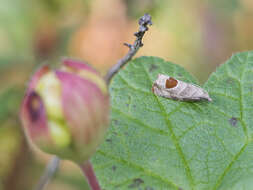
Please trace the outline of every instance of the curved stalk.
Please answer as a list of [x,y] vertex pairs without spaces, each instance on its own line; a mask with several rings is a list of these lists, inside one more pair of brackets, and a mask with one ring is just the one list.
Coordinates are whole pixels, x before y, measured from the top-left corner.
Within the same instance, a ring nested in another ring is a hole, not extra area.
[[39,182],[36,187],[35,190],[41,190],[45,189],[46,186],[49,182],[56,172],[59,166],[60,160],[57,156],[54,156],[50,161],[47,166],[43,175],[40,179]]
[[91,163],[92,162],[88,161],[83,164],[79,165],[82,170],[83,174],[84,174],[91,189],[92,190],[101,190],[99,183],[97,179]]

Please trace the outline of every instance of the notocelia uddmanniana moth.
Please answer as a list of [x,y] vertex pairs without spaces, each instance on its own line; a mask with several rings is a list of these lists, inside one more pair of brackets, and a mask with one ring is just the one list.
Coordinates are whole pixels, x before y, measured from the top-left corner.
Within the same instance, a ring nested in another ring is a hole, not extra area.
[[209,95],[204,89],[193,84],[184,82],[176,79],[167,75],[159,74],[157,79],[154,82],[152,86],[152,91],[155,95],[167,98],[183,101],[197,101],[206,100],[210,102],[212,100],[209,96]]

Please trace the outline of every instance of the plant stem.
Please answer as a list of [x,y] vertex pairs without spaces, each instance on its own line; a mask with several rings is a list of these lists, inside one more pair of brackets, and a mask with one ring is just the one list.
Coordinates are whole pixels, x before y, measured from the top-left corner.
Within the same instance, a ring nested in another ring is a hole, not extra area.
[[91,189],[92,190],[101,190],[99,183],[97,179],[91,163],[92,162],[88,161],[83,164],[79,165],[87,180]]
[[39,182],[36,187],[35,190],[43,190],[49,182],[56,172],[59,166],[60,160],[57,156],[54,156],[50,161],[47,166],[43,175],[40,179]]
[[147,30],[148,32],[148,25],[152,25],[151,16],[148,14],[144,14],[139,20],[139,28],[138,32],[134,33],[134,34],[136,37],[134,44],[123,43],[129,48],[129,49],[128,53],[113,66],[110,69],[105,77],[107,84],[109,84],[111,79],[126,63],[132,59],[132,57],[136,54],[139,49],[139,48],[143,46],[142,40],[144,35]]

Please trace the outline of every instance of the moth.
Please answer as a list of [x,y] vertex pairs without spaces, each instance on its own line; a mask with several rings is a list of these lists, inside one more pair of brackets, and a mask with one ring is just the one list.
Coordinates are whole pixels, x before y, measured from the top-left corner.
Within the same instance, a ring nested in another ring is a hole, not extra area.
[[154,82],[152,86],[152,91],[155,95],[176,100],[183,101],[197,101],[206,100],[210,102],[213,100],[209,97],[209,95],[204,89],[193,84],[188,83],[181,81],[169,76],[161,74],[159,74],[157,79]]

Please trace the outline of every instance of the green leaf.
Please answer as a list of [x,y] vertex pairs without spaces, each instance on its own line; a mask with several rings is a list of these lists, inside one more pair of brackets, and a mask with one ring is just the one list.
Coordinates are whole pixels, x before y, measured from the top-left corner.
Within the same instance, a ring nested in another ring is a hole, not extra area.
[[152,82],[157,78],[158,73],[166,74],[180,80],[197,84],[196,80],[181,67],[154,57],[144,57],[133,60],[115,76],[110,86],[111,98],[111,125],[106,140],[102,145],[93,159],[95,169],[103,189],[108,190],[118,189],[167,190],[232,190],[253,189],[253,145],[252,141],[253,133],[253,52],[246,52],[233,55],[227,62],[219,67],[209,78],[204,87],[208,92],[213,102],[182,102],[155,96],[151,91]]

